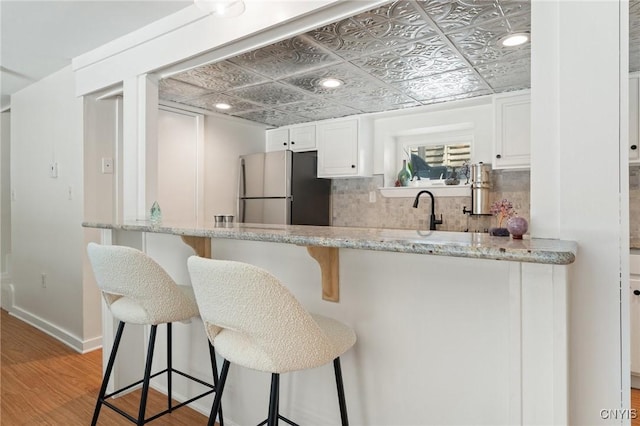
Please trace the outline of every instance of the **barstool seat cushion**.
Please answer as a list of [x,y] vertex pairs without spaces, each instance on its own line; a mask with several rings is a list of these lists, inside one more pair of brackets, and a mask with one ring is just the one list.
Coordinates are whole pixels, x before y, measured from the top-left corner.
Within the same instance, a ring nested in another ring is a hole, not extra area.
[[346,352],[356,341],[355,331],[338,321],[318,315],[312,315],[307,312],[280,281],[268,272],[255,266],[240,262],[205,259],[192,256],[187,262],[200,311],[207,333],[220,355],[233,363],[257,370],[274,373],[282,373],[316,367],[326,364]]
[[[112,314],[116,319],[129,323],[137,324],[154,325],[188,320],[199,315],[198,309],[192,287],[177,285],[164,269],[152,259],[142,252],[133,248],[122,246],[104,246],[89,242],[88,252],[94,271],[97,283]],[[115,269],[112,265],[119,265]]]
[[191,301],[191,305],[187,304],[177,312],[169,313],[170,317],[163,314],[163,309],[159,309],[160,312],[148,312],[143,305],[130,298],[123,296],[118,298],[111,304],[110,309],[113,316],[121,321],[134,324],[149,324],[155,321],[159,321],[159,323],[179,321],[184,321],[199,315],[193,289],[189,286],[178,285],[179,290],[183,293],[185,297]]

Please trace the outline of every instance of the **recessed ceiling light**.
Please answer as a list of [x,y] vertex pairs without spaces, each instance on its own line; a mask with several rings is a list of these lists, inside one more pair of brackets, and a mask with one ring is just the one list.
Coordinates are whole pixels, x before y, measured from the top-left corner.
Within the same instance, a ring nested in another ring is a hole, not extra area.
[[320,85],[326,88],[336,88],[344,84],[341,80],[334,78],[327,78],[320,81]]
[[231,105],[224,103],[219,103],[214,106],[218,109],[224,110],[227,110],[231,108]]
[[500,44],[505,47],[516,47],[522,45],[526,43],[530,40],[530,34],[525,32],[517,33],[509,34],[501,38],[499,41]]

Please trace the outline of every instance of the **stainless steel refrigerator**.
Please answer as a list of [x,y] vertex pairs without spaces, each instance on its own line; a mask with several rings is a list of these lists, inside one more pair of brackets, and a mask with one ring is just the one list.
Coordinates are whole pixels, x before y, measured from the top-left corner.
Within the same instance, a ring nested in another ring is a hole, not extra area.
[[238,221],[248,223],[316,225],[331,225],[331,180],[317,178],[317,153],[313,151],[306,152],[276,151],[274,152],[251,154],[240,157],[239,174]]

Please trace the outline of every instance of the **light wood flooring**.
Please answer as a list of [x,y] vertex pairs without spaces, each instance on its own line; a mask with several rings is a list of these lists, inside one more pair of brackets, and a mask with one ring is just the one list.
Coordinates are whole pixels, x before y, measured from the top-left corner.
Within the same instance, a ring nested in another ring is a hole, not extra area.
[[[2,311],[0,318],[0,425],[12,426],[25,425],[77,426],[90,424],[95,403],[101,380],[101,351],[97,350],[87,354],[79,354],[47,335]],[[187,406],[151,422],[155,426],[186,426],[207,425],[207,418]],[[116,426],[133,424],[108,408],[102,408],[99,425]],[[164,409],[166,400],[164,395],[151,390],[147,412],[155,413]],[[118,399],[118,406],[131,413],[136,413],[139,393],[135,392]],[[639,416],[632,421],[632,426],[640,426],[640,390],[632,389],[631,405]]]
[[[0,318],[1,325],[0,353],[0,424],[4,426],[24,425],[85,426],[90,424],[101,381],[101,351],[97,350],[87,354],[79,354],[61,343],[2,310]],[[189,426],[206,425],[208,418],[186,406],[149,423],[155,426]],[[133,424],[109,408],[103,407],[97,425],[113,426]],[[147,407],[148,416],[166,409],[166,396],[151,390]],[[117,405],[130,413],[137,413],[139,391],[117,398]]]

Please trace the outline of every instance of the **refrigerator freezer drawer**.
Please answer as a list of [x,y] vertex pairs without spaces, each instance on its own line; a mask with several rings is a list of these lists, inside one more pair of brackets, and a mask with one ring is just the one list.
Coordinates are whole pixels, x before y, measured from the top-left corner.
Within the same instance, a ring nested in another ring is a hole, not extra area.
[[290,198],[280,198],[266,199],[240,199],[240,204],[239,221],[246,223],[281,224],[288,224],[290,221],[291,202]]

